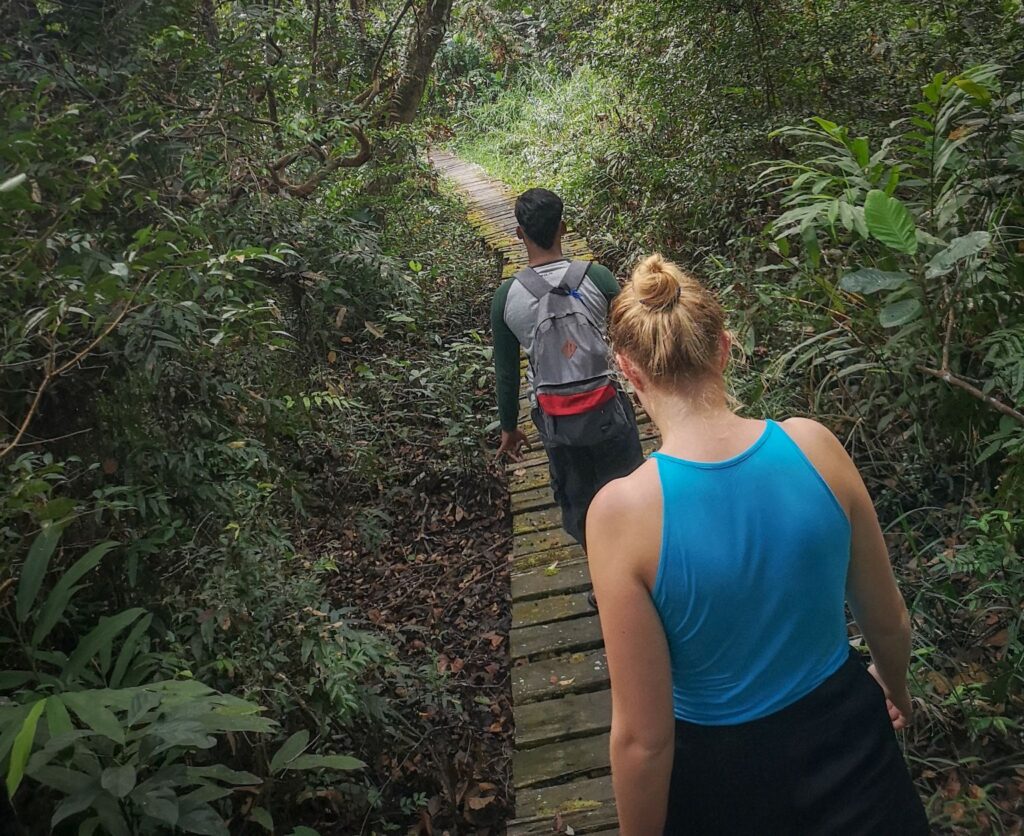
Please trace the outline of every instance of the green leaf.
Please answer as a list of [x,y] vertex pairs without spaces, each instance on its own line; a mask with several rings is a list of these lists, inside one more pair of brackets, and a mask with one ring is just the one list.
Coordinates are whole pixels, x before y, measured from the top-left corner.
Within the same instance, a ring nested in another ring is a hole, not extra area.
[[75,585],[88,572],[95,567],[110,550],[116,546],[117,542],[107,542],[97,545],[71,566],[61,577],[45,601],[33,632],[31,640],[32,647],[38,647],[62,617],[75,592]]
[[879,311],[878,319],[880,324],[886,328],[896,327],[907,324],[915,319],[920,315],[922,308],[921,303],[915,299],[909,299],[888,304]]
[[0,692],[12,690],[35,678],[35,674],[30,671],[15,671],[9,670],[0,672]]
[[62,527],[52,523],[44,523],[41,531],[34,539],[22,569],[16,600],[16,615],[20,624],[25,622],[38,594],[50,560],[62,534]]
[[116,715],[99,700],[93,692],[82,691],[74,693],[65,693],[61,698],[65,703],[79,718],[85,725],[94,731],[120,744],[124,744],[124,730]]
[[148,630],[153,620],[152,614],[148,614],[134,626],[124,642],[117,661],[107,683],[112,688],[120,688],[132,661],[137,657],[136,650],[141,639]]
[[229,832],[223,821],[213,808],[206,804],[203,804],[182,812],[178,822],[178,827],[187,833],[203,834],[207,836],[229,836]]
[[27,173],[20,173],[0,183],[0,193],[11,191],[24,183],[27,179]]
[[84,821],[80,826],[78,832],[78,836],[94,836],[101,823],[100,819],[97,817],[93,817]]
[[858,137],[851,141],[849,146],[858,164],[862,168],[868,168],[870,157],[868,141],[866,137]]
[[255,822],[260,825],[272,835],[274,831],[274,824],[273,819],[269,812],[264,807],[254,807],[248,816]]
[[34,740],[39,718],[45,707],[46,699],[40,699],[33,704],[16,737],[11,752],[6,782],[8,797],[13,797],[21,783]]
[[991,93],[983,86],[972,80],[964,78],[958,78],[953,81],[959,88],[971,98],[982,104],[986,105],[991,102]]
[[330,769],[344,771],[350,771],[365,768],[366,764],[356,758],[345,755],[300,755],[283,768],[289,770]]
[[79,673],[85,666],[104,646],[112,643],[115,637],[146,612],[141,608],[133,608],[108,618],[101,619],[100,624],[82,639],[71,656],[62,674],[62,679],[67,682]]
[[304,826],[298,826],[292,830],[290,836],[320,836],[319,832],[315,829]]
[[111,836],[132,836],[131,830],[125,820],[119,805],[114,799],[106,795],[100,795],[93,804],[94,808],[99,815],[105,832]]
[[117,799],[125,798],[135,787],[137,780],[137,774],[135,768],[129,764],[110,767],[103,770],[101,777],[101,786]]
[[180,813],[179,802],[172,789],[164,787],[155,789],[138,797],[138,794],[132,796],[133,800],[138,800],[139,807],[145,816],[163,822],[172,827],[177,826]]
[[949,273],[958,262],[978,253],[987,247],[991,239],[989,232],[976,231],[954,239],[950,244],[932,258],[926,267],[926,278],[935,278]]
[[272,757],[270,765],[270,773],[275,773],[283,769],[288,768],[287,764],[296,758],[304,751],[308,744],[310,735],[308,730],[301,730],[288,738]]
[[43,786],[56,790],[66,795],[83,791],[90,785],[95,783],[95,777],[86,773],[58,766],[46,766],[33,771],[32,778]]
[[212,766],[200,767],[190,767],[187,774],[191,780],[199,779],[204,780],[214,780],[240,786],[261,784],[261,778],[249,772],[233,770],[222,764],[217,764]]
[[50,738],[56,738],[73,730],[73,725],[70,716],[62,699],[58,696],[54,696],[47,699],[45,713]]
[[[33,752],[25,769],[25,774],[38,780],[40,770],[45,769],[54,758],[75,745],[79,741],[94,735],[91,730],[77,730],[73,729],[49,738],[45,745]],[[58,704],[55,697],[49,697],[48,702],[48,710],[50,704]]]
[[73,512],[76,504],[74,499],[63,497],[51,500],[37,513],[38,519],[51,521],[61,519],[67,516]]
[[99,791],[97,787],[93,785],[70,795],[63,799],[54,811],[50,824],[52,828],[71,816],[81,812],[89,808],[97,798]]
[[844,275],[839,282],[840,288],[848,292],[869,295],[884,290],[894,290],[903,286],[911,278],[907,273],[882,271],[874,268],[863,268],[854,272]]
[[916,227],[910,214],[905,205],[899,200],[886,194],[882,191],[876,189],[869,192],[866,198],[864,208],[866,222],[870,235],[895,251],[913,255],[917,249]]
[[207,802],[216,801],[231,795],[235,791],[231,788],[213,784],[208,784],[199,787],[183,796],[182,801],[194,802],[196,801]]
[[78,828],[78,836],[93,836],[98,829],[101,823],[98,817],[94,816],[90,819],[86,819]]

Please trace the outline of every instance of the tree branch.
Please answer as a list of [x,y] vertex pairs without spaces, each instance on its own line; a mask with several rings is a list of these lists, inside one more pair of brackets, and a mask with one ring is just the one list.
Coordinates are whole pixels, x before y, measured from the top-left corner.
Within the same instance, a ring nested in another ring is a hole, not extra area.
[[134,309],[131,302],[142,287],[141,282],[133,292],[131,298],[127,300],[121,312],[88,345],[59,367],[53,369],[52,358],[46,364],[51,367],[47,369],[28,410],[19,426],[14,439],[0,450],[0,459],[2,459],[19,445],[37,411],[43,395],[52,382],[78,363],[95,349],[121,322],[128,313]]
[[362,129],[353,125],[346,129],[354,136],[360,147],[356,153],[347,157],[340,156],[335,148],[330,155],[324,155],[321,149],[317,148],[314,153],[322,159],[327,158],[322,166],[304,182],[295,185],[282,176],[282,172],[296,160],[311,153],[312,149],[308,146],[280,157],[271,164],[270,169],[272,180],[279,190],[296,197],[308,197],[328,175],[340,168],[356,168],[366,163],[372,155],[370,143]]
[[382,87],[379,74],[385,54],[389,48],[394,35],[402,20],[412,6],[415,0],[406,0],[405,4],[391,25],[375,61],[371,74],[371,83],[365,90],[354,98],[356,104],[369,103],[377,96]]
[[919,364],[915,367],[923,373],[941,380],[952,386],[959,388],[1003,414],[1014,419],[1024,426],[1024,414],[1015,408],[986,394],[975,386],[951,373],[948,369],[936,369]]

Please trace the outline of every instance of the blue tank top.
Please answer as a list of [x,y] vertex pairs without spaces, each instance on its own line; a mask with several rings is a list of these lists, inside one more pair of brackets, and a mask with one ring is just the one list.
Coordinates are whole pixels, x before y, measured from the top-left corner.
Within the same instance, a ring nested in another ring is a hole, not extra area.
[[674,710],[676,718],[703,725],[731,725],[761,718],[784,708],[812,691],[842,665],[848,654],[845,608],[845,591],[851,536],[849,520],[826,482],[784,430],[769,419],[761,436],[749,449],[730,459],[711,463],[694,462],[655,452],[665,504],[659,568],[652,596],[666,633],[671,659]]

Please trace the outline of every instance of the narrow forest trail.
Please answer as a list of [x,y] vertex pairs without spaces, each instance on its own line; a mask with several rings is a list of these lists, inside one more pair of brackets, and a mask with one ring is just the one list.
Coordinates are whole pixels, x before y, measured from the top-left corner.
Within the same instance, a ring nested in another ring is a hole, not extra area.
[[[599,619],[585,601],[590,582],[584,551],[561,528],[561,515],[550,490],[546,455],[530,421],[524,379],[519,421],[535,446],[521,462],[510,463],[507,472],[513,518],[511,672],[516,732],[512,782],[516,792],[516,818],[508,827],[509,836],[551,833],[554,818],[575,832],[609,835],[618,832],[608,753],[611,708],[608,676]],[[470,222],[503,260],[502,277],[510,276],[527,264],[525,247],[515,237],[514,194],[479,168],[441,150],[432,150],[431,165],[458,188],[468,204]],[[566,256],[593,259],[585,239],[571,232],[562,241]],[[641,416],[641,436],[647,451],[654,445],[653,427]]]

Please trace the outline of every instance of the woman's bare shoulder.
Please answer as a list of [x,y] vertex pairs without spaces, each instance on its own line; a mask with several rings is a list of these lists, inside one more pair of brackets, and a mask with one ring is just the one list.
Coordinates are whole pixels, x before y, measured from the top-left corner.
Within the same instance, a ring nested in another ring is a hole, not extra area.
[[830,429],[820,422],[811,418],[799,417],[791,417],[780,422],[780,425],[790,437],[803,451],[810,458],[814,459],[814,454],[837,458],[842,461],[847,461],[849,457],[842,443]]
[[609,482],[597,493],[588,510],[588,520],[604,525],[618,526],[627,520],[642,519],[652,512],[660,510],[661,494],[656,462],[648,460],[629,475]]

